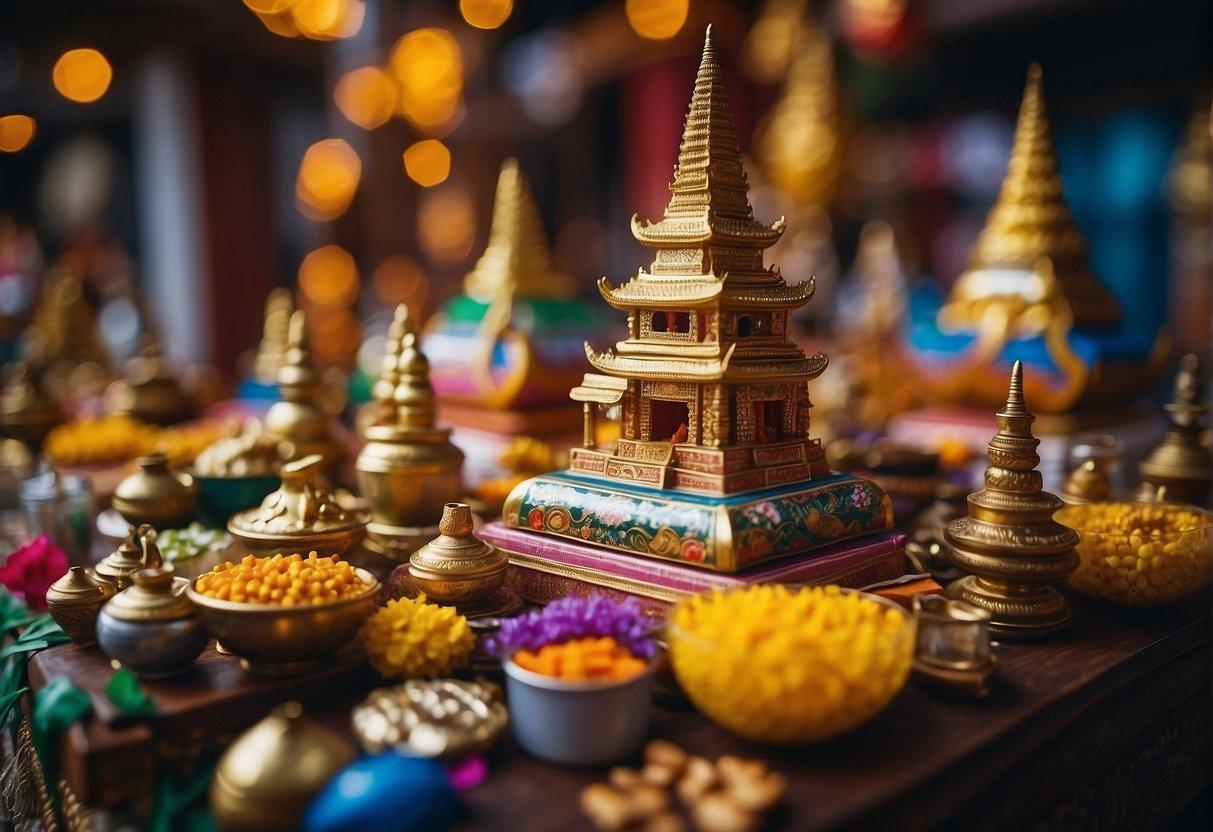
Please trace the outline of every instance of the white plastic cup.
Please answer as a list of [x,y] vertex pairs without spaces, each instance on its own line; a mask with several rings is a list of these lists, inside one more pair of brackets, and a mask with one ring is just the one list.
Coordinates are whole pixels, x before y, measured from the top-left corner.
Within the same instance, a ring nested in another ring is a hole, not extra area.
[[650,720],[653,683],[658,661],[653,659],[646,670],[634,677],[618,682],[571,682],[529,671],[507,659],[503,664],[507,677],[507,692],[511,726],[518,743],[528,753],[543,760],[561,765],[592,766],[616,762],[638,750],[646,737]]

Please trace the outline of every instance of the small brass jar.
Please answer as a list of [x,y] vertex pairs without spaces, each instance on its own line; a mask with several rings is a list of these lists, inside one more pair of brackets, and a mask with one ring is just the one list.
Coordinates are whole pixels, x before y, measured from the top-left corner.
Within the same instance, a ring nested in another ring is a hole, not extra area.
[[333,732],[318,726],[304,716],[299,703],[292,701],[281,705],[235,740],[219,760],[210,790],[210,808],[220,827],[228,832],[290,832],[299,828],[308,804],[336,773],[355,758],[355,750],[349,742]]
[[438,526],[439,536],[412,554],[407,571],[413,585],[435,603],[456,607],[465,616],[502,615],[521,606],[518,597],[504,586],[509,557],[495,547],[477,538],[473,533],[473,517],[470,507],[463,503],[446,503]]
[[117,590],[111,583],[98,579],[85,568],[73,565],[65,575],[52,584],[46,594],[47,608],[51,616],[76,646],[81,647],[96,643],[96,622],[103,605],[116,594]]
[[104,653],[143,678],[161,678],[176,675],[189,669],[206,645],[208,637],[195,612],[194,605],[184,593],[188,580],[175,577],[171,565],[139,570],[133,577],[133,583],[106,603],[97,619],[97,641]]
[[152,526],[143,524],[129,529],[126,539],[115,551],[98,563],[94,571],[98,578],[111,584],[119,591],[131,585],[133,574],[143,568],[158,567],[163,565],[163,558],[155,542],[156,533]]
[[343,555],[365,538],[369,515],[365,510],[347,508],[338,503],[336,497],[319,483],[324,459],[319,455],[311,455],[282,466],[280,488],[267,496],[259,507],[234,514],[227,524],[228,532],[251,553],[269,555],[280,552],[306,555],[312,550],[322,555]]
[[197,504],[198,492],[197,485],[189,474],[176,472],[170,469],[167,457],[161,453],[138,458],[137,463],[140,470],[125,479],[118,485],[112,500],[113,507],[132,525],[147,523],[162,529],[184,526],[193,518]]

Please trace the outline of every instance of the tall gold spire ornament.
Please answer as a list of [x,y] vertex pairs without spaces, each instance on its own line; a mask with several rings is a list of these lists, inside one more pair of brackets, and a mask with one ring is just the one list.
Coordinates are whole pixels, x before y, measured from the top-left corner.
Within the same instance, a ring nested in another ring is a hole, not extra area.
[[1078,566],[1078,533],[1052,519],[1062,500],[1043,490],[1036,449],[1040,441],[1032,435],[1031,424],[1035,419],[1024,401],[1021,362],[1014,362],[1007,401],[997,416],[999,429],[989,444],[985,488],[968,497],[968,515],[948,523],[944,538],[952,550],[952,562],[970,574],[948,586],[948,597],[967,602],[991,613],[990,633],[1008,639],[1043,637],[1065,626],[1071,617],[1065,597],[1052,585],[1064,581]]
[[808,10],[804,8],[781,94],[764,120],[755,149],[765,179],[778,188],[797,209],[797,214],[816,208],[827,210],[837,197],[844,170],[845,156],[845,132],[837,85],[833,53],[829,39]]
[[516,159],[508,158],[502,163],[497,184],[488,242],[482,255],[464,280],[464,290],[467,295],[481,302],[491,302],[499,296],[552,298],[573,296],[575,289],[570,277],[553,270],[551,253],[531,188],[522,174]]
[[[1115,298],[1088,269],[1088,247],[1065,201],[1057,156],[1043,98],[1041,67],[1033,63],[1029,69],[1009,163],[1000,193],[973,250],[970,268],[957,280],[947,304],[940,310],[939,327],[949,331],[981,329],[997,347],[1008,334],[1020,337],[1046,332],[1059,316],[1058,303],[1062,305],[1071,325],[1078,328],[1115,326],[1121,320],[1121,311]],[[1051,266],[1052,277],[1041,273],[1040,264],[1046,260]]]
[[1142,497],[1203,506],[1207,504],[1213,475],[1213,462],[1207,442],[1208,408],[1205,402],[1205,380],[1199,357],[1191,353],[1182,357],[1175,381],[1172,401],[1165,406],[1171,424],[1162,441],[1141,464]]
[[267,433],[276,440],[289,443],[293,448],[292,459],[299,459],[315,454],[322,456],[324,469],[331,477],[346,454],[329,415],[321,403],[321,382],[312,362],[306,340],[306,316],[304,310],[297,310],[290,317],[286,353],[276,378],[283,401],[276,402],[268,409],[265,422]]
[[434,393],[429,380],[429,363],[420,349],[406,304],[398,305],[388,335],[382,368],[373,388],[373,415],[362,427],[365,444],[355,463],[361,492],[371,506],[372,521],[368,527],[367,547],[398,560],[406,559],[416,547],[434,538],[446,504],[461,500],[463,453],[450,442],[450,430],[436,428]]

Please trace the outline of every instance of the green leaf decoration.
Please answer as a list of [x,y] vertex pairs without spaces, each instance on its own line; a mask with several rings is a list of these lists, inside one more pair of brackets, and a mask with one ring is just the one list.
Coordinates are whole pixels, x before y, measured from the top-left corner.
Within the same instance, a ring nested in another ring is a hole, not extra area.
[[105,687],[105,695],[118,709],[123,716],[138,718],[154,716],[157,712],[154,701],[141,686],[135,674],[128,668],[117,669]]

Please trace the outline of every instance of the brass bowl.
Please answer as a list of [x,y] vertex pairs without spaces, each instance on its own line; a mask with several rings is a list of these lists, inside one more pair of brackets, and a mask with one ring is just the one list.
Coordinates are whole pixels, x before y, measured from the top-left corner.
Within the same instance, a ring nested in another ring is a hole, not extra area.
[[197,579],[190,582],[185,593],[195,605],[199,619],[225,650],[239,657],[250,672],[260,675],[279,676],[308,672],[320,666],[336,651],[353,638],[364,621],[374,612],[381,584],[370,572],[356,567],[355,572],[368,587],[358,595],[319,604],[288,607],[272,604],[246,603],[215,599],[195,590]]
[[257,533],[249,528],[251,521],[257,518],[260,510],[255,508],[234,515],[227,524],[227,530],[236,542],[243,544],[245,551],[259,556],[272,555],[278,553],[307,555],[311,550],[323,555],[345,555],[363,541],[366,535],[369,516],[362,514],[360,520],[352,524],[335,528],[286,534]]

